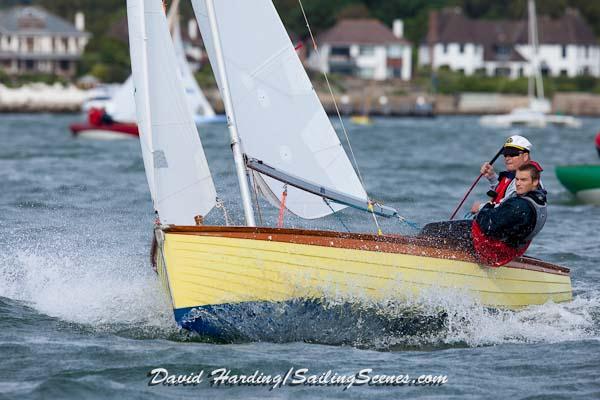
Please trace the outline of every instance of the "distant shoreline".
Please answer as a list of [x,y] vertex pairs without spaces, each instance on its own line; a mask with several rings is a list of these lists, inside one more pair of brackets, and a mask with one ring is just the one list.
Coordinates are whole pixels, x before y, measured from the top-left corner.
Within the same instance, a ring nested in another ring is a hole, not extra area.
[[[370,96],[365,93],[365,88],[361,87],[341,94],[336,94],[337,105],[343,115],[365,114],[376,116],[428,116],[427,107],[423,107],[423,103],[432,105],[434,115],[479,115],[507,113],[518,107],[526,107],[529,102],[528,96],[488,93],[463,93],[452,95],[434,95],[422,92],[402,94],[390,94],[380,90],[374,90]],[[19,88],[8,88],[0,85],[0,113],[79,113],[82,103],[90,96],[88,91],[72,86],[30,84]],[[558,92],[551,98],[552,113],[565,114],[577,116],[600,116],[600,95],[577,92]],[[331,115],[336,115],[335,105],[329,92],[319,91],[318,95],[327,113]],[[205,94],[218,113],[224,113],[223,104],[215,88],[205,90]],[[415,106],[420,101],[420,107]]]

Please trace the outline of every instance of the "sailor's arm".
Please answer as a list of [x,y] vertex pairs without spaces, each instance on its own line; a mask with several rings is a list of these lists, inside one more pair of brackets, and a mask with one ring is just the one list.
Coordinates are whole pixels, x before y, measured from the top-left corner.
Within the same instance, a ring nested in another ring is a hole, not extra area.
[[495,189],[498,183],[498,177],[493,167],[488,161],[481,165],[480,172],[487,179],[492,189]]
[[489,203],[481,209],[476,219],[483,233],[487,236],[499,239],[505,236],[508,231],[516,225],[521,225],[525,222],[531,219],[531,212],[527,204],[520,204],[525,200],[513,198],[509,201],[504,202],[502,206],[496,207]]

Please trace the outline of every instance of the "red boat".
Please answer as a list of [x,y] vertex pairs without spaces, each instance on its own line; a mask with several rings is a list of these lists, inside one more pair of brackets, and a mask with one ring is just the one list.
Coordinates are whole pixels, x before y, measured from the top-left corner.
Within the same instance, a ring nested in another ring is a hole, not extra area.
[[69,126],[74,136],[95,139],[102,139],[106,140],[130,138],[135,138],[139,137],[138,127],[136,123],[128,122],[120,122],[114,121],[103,109],[91,108],[88,114],[88,121],[83,123],[75,123]]

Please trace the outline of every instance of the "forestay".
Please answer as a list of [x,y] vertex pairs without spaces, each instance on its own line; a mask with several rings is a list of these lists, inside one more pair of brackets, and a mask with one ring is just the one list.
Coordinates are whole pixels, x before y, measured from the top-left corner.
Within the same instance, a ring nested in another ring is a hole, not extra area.
[[216,192],[189,105],[188,105],[179,73],[172,41],[169,32],[161,0],[127,0],[130,51],[135,89],[135,99],[144,163],[155,208],[163,224],[190,225],[194,224],[194,216],[207,214],[215,204]]
[[[270,0],[220,0],[213,1],[225,64],[225,72],[235,113],[235,121],[245,153],[274,167],[326,187],[366,200],[367,196],[308,78],[275,8]],[[320,197],[289,186],[285,205],[291,212],[304,218],[316,218],[332,213],[331,209]],[[205,0],[191,0],[211,64],[221,90],[222,85],[216,62],[215,46],[210,28]],[[281,199],[284,184],[256,172],[266,184],[262,191],[272,192],[266,194]],[[332,203],[333,209],[337,211],[345,207]]]
[[214,110],[204,95],[192,73],[185,53],[181,36],[178,8],[178,1],[174,1],[169,10],[168,19],[175,51],[175,54],[178,65],[178,69],[181,75],[187,97],[188,102],[193,113],[207,117],[212,117],[216,115]]

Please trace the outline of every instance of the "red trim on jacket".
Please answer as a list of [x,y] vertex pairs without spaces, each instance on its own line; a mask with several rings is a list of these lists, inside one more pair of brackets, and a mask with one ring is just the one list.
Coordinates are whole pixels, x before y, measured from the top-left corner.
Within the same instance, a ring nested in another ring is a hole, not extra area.
[[516,248],[514,248],[499,240],[485,236],[477,222],[473,219],[472,228],[472,238],[476,256],[480,262],[487,265],[496,267],[504,265],[511,261],[515,258],[524,254],[531,242],[526,243],[526,245]]
[[497,194],[496,196],[492,201],[492,203],[497,204],[499,204],[504,197],[507,189],[513,179],[506,176],[504,176],[500,181],[496,187],[495,190]]

